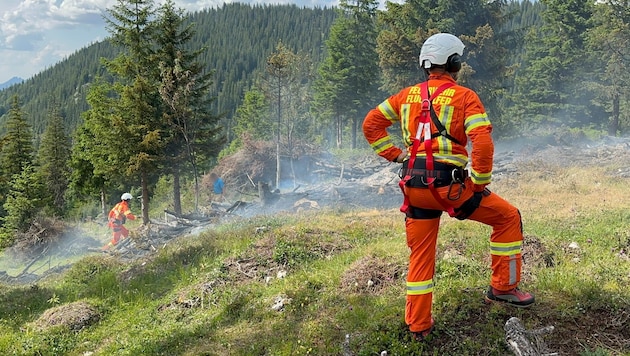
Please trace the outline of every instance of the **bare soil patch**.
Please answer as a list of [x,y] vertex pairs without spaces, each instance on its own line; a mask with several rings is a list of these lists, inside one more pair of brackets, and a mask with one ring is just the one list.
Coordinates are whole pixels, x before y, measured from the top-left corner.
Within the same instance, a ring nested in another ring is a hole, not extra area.
[[95,323],[100,319],[100,313],[95,307],[84,301],[80,301],[76,302],[70,303],[48,309],[33,323],[38,330],[44,330],[56,326],[60,326],[65,327],[73,331],[78,331]]

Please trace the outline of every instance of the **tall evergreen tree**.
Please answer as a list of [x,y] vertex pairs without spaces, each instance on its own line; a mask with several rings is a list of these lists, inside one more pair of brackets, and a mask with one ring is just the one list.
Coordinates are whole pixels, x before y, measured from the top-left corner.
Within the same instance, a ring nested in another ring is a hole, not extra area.
[[111,182],[103,172],[99,173],[93,164],[98,161],[90,157],[95,154],[94,147],[99,145],[95,140],[95,136],[84,126],[79,126],[74,133],[74,143],[71,150],[71,155],[69,163],[70,169],[69,184],[67,192],[67,200],[71,204],[75,202],[79,203],[86,200],[99,199],[100,205],[99,214],[104,217],[108,212],[106,188],[108,182]]
[[323,117],[332,116],[334,120],[337,147],[341,148],[344,129],[350,124],[351,142],[351,148],[357,148],[357,130],[363,114],[372,106],[381,95],[379,89],[380,79],[376,46],[377,30],[376,21],[378,2],[374,0],[357,0],[352,4],[345,0],[341,0],[340,5],[339,15],[332,26],[330,36],[326,43],[328,56],[324,60],[320,68],[316,86],[316,101],[315,108]]
[[159,60],[159,64],[161,80],[159,90],[166,107],[164,114],[168,124],[172,128],[170,141],[166,151],[169,157],[167,166],[171,169],[173,177],[173,195],[175,212],[181,215],[180,186],[180,178],[181,162],[188,162],[191,169],[195,185],[195,211],[199,207],[199,157],[216,156],[224,142],[221,129],[218,125],[219,116],[212,114],[210,110],[213,99],[209,95],[209,89],[212,84],[212,73],[203,74],[203,67],[198,58],[205,49],[193,51],[187,49],[194,35],[193,25],[189,24],[184,28],[183,10],[176,10],[172,1],[168,0],[158,11],[159,15],[157,23],[157,48],[156,55]]
[[[102,108],[90,107],[94,114],[86,117],[102,122],[90,125],[100,129],[90,132],[98,140],[106,145],[102,147],[108,151],[101,158],[107,158],[107,163],[118,170],[118,174],[128,180],[124,186],[126,191],[135,183],[140,182],[142,195],[142,219],[144,224],[149,223],[149,189],[156,179],[154,175],[163,159],[164,133],[166,126],[162,119],[162,103],[158,90],[159,69],[155,59],[155,13],[153,0],[118,0],[117,4],[107,11],[110,17],[106,19],[112,43],[121,48],[121,53],[113,61],[106,61],[108,71],[115,76],[116,83],[112,88],[118,100],[114,101],[110,113]],[[105,116],[97,115],[105,112]]]
[[279,187],[282,175],[282,156],[287,157],[292,168],[294,158],[300,155],[300,149],[304,147],[298,142],[310,142],[313,138],[310,128],[313,122],[313,118],[310,114],[311,90],[310,85],[314,75],[313,65],[308,55],[301,53],[295,53],[281,42],[276,46],[276,51],[269,56],[267,63],[267,75],[262,87],[270,101],[272,113],[276,114],[274,127],[276,146],[276,186]]
[[11,246],[16,240],[17,234],[27,231],[38,213],[44,207],[43,198],[43,187],[42,182],[34,167],[28,163],[19,174],[15,174],[9,185],[9,192],[3,205],[6,215],[1,218],[2,222],[0,229],[0,247],[4,247]]
[[13,176],[21,174],[24,168],[28,165],[32,165],[34,156],[33,137],[31,126],[28,123],[24,114],[18,97],[14,95],[12,103],[4,129],[6,133],[2,138],[2,150],[0,153],[0,169],[3,174],[4,182],[12,180]]
[[614,136],[630,129],[630,115],[624,113],[623,107],[627,108],[630,103],[630,5],[628,1],[609,0],[596,5],[595,16],[595,24],[593,30],[588,33],[588,45],[594,52],[590,63],[595,63],[593,69],[597,74],[587,81],[587,86],[594,94],[594,104],[599,106],[607,113],[608,120],[605,124],[608,134]]
[[45,186],[46,195],[45,202],[57,216],[63,216],[65,209],[65,194],[69,180],[69,164],[71,149],[71,142],[69,137],[66,132],[63,122],[63,118],[59,111],[58,107],[54,106],[50,111],[48,124],[43,134],[37,157],[39,168],[39,173]]
[[[15,176],[20,175],[25,167],[33,164],[34,153],[32,127],[27,122],[18,97],[14,96],[12,101],[7,120],[4,125],[3,130],[5,133],[0,142],[0,206],[4,205],[9,189],[10,182],[14,179]],[[0,211],[0,216],[4,216],[6,212]]]
[[0,172],[2,172],[2,213],[0,217],[2,224],[0,231],[0,246],[4,247],[9,246],[15,241],[15,233],[26,230],[39,207],[37,200],[41,198],[39,189],[33,189],[37,186],[38,178],[33,167],[33,155],[34,151],[31,127],[27,122],[21,108],[19,98],[14,95],[8,118],[4,128],[6,132],[2,139],[0,155]]
[[112,162],[120,160],[116,151],[111,151],[109,142],[119,140],[111,126],[110,121],[115,110],[117,98],[112,86],[98,77],[88,91],[87,99],[90,109],[82,114],[83,122],[74,133],[74,145],[72,146],[71,163],[70,189],[76,199],[100,198],[100,212],[103,217],[107,216],[109,200],[107,194],[110,189],[123,185],[124,181],[120,167]]
[[523,63],[515,78],[515,104],[512,111],[513,119],[522,124],[522,128],[529,132],[559,125],[573,126],[590,121],[593,113],[589,103],[593,95],[582,87],[583,80],[592,73],[592,69],[587,65],[589,57],[585,41],[587,31],[592,27],[591,22],[593,0],[541,0],[545,7],[543,14],[544,25],[540,28],[532,28],[526,39],[526,49]]

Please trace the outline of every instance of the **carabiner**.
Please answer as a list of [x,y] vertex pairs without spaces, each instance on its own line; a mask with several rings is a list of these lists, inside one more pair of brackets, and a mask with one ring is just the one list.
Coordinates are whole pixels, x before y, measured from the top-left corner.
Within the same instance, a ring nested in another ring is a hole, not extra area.
[[[453,180],[449,185],[449,188],[447,194],[447,198],[452,201],[456,201],[456,200],[460,199],[464,187],[464,183],[458,182],[457,182]],[[455,183],[459,184],[459,188],[456,196],[455,197],[451,197],[451,196],[453,185]]]
[[458,170],[459,169],[454,169],[451,171],[452,181],[452,182],[456,182],[461,183],[461,181],[457,176],[456,178],[456,173]]

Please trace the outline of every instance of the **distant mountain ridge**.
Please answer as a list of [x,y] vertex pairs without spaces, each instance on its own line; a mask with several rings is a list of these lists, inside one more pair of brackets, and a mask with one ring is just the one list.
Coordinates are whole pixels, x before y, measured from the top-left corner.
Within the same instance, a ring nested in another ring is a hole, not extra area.
[[16,84],[22,83],[25,80],[19,77],[12,77],[12,78],[5,82],[0,84],[0,90],[2,90]]
[[[216,99],[212,104],[211,111],[225,115],[226,126],[239,105],[245,92],[250,89],[261,73],[265,72],[267,58],[276,48],[280,42],[295,53],[304,53],[315,64],[321,61],[325,54],[325,41],[338,12],[332,8],[300,8],[295,5],[251,5],[234,3],[187,14],[186,24],[194,24],[195,33],[187,47],[191,50],[204,49],[198,59],[207,73],[213,72],[210,96]],[[91,84],[99,77],[109,77],[101,58],[111,60],[119,54],[120,49],[109,40],[94,43],[75,52],[65,59],[16,85],[0,90],[0,131],[7,118],[13,96],[17,96],[36,138],[44,132],[47,122],[46,116],[52,105],[57,106],[64,118],[64,124],[70,133],[82,123],[81,115],[89,108],[86,98]]]

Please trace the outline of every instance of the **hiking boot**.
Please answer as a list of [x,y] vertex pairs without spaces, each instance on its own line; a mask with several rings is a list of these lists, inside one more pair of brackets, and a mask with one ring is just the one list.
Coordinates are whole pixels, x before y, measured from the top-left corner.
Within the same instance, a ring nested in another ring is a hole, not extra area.
[[520,291],[517,287],[508,291],[500,291],[492,287],[490,287],[487,292],[485,298],[486,305],[495,302],[505,303],[517,307],[522,308],[526,308],[534,304],[535,300],[534,296],[532,294]]
[[434,329],[434,322],[432,318],[431,323],[431,327],[425,330],[417,332],[410,332],[412,333],[412,337],[417,341],[422,342],[426,340],[431,334]]

